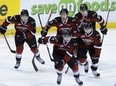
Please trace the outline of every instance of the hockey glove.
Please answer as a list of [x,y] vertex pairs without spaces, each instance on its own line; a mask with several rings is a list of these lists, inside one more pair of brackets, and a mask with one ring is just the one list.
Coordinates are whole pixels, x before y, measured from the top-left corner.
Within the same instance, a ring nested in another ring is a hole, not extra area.
[[7,28],[7,27],[1,25],[0,28],[1,35],[2,34],[4,34],[6,32]]
[[47,35],[47,31],[43,29],[41,32],[42,37],[45,37]]
[[106,35],[107,33],[107,28],[104,26],[100,28],[102,34]]
[[41,38],[38,39],[38,43],[41,44],[46,44],[44,40],[45,39],[41,37]]

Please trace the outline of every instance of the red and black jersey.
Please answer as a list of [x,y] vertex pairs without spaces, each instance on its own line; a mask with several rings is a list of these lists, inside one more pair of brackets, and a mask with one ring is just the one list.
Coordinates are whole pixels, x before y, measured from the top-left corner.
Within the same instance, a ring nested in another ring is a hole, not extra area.
[[98,31],[94,30],[89,34],[86,34],[83,29],[81,29],[79,30],[81,31],[74,36],[78,37],[78,41],[77,39],[78,43],[78,47],[82,49],[83,48],[84,49],[88,49],[89,50],[92,46],[93,48],[94,53],[93,53],[95,57],[100,57],[101,47],[101,37]]
[[101,47],[101,37],[98,31],[94,30],[89,34],[86,34],[83,29],[80,29],[80,32],[74,35],[77,37],[78,37],[78,47],[86,48],[90,46]]
[[22,22],[20,16],[21,15],[16,15],[12,17],[11,16],[7,17],[4,23],[3,22],[3,26],[7,26],[12,23],[12,25],[13,23],[16,31],[16,34],[20,34],[19,35],[23,33],[26,39],[27,38],[32,38],[34,35],[36,31],[36,25],[35,20],[31,17],[30,16],[27,22]]
[[70,29],[73,34],[76,29],[76,19],[75,19],[72,17],[67,17],[67,18],[66,22],[63,22],[61,18],[62,17],[56,17],[56,18],[49,22],[45,29],[47,31],[53,26],[55,26],[57,29],[57,35],[61,35],[62,34],[62,30],[66,29]]
[[47,36],[49,37],[45,37],[44,40],[47,44],[47,42],[50,43],[54,44],[55,50],[56,51],[57,51],[63,54],[67,53],[71,58],[73,54],[73,52],[77,47],[77,39],[72,37],[70,41],[69,42],[65,42],[62,36]]
[[88,14],[86,17],[82,16],[82,14],[80,12],[76,14],[74,18],[78,19],[77,20],[78,25],[80,26],[85,23],[87,22],[91,22],[94,30],[95,28],[96,30],[96,22],[100,24],[101,27],[105,26],[104,25],[104,19],[94,11],[90,11],[89,9]]

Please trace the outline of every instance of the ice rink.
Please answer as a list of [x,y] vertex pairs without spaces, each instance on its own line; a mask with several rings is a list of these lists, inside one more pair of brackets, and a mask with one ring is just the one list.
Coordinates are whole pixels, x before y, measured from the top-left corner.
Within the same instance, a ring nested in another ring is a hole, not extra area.
[[[27,44],[25,44],[24,52],[23,53],[23,57],[19,69],[14,69],[15,61],[15,54],[14,54],[10,52],[8,47],[3,36],[0,36],[0,86],[58,86],[56,82],[56,80],[57,76],[56,71],[54,68],[54,63],[50,61],[47,50],[45,45],[40,45],[39,49],[40,51],[41,56],[45,61],[45,65],[40,64],[36,59],[35,62],[40,71],[36,72],[34,71],[32,64],[32,59],[33,55],[29,48]],[[84,83],[83,86],[116,86],[116,47],[116,30],[110,29],[109,28],[108,34],[105,36],[102,48],[101,56],[100,59],[98,73],[99,71],[101,75],[100,78],[97,78],[92,75],[91,69],[90,68],[88,73],[84,73],[83,66],[79,66],[80,70],[80,78],[83,82]],[[67,74],[63,73],[63,78],[60,86],[80,86],[75,82],[72,71],[71,72],[70,68]],[[14,37],[12,36],[7,36],[7,38],[12,49],[15,50],[14,39]],[[51,54],[52,52],[52,45],[50,44],[48,44]],[[89,66],[91,66],[91,62],[89,58],[88,57],[89,62]],[[64,72],[66,71],[67,65],[65,65]],[[39,35],[37,35],[37,38],[41,36]],[[55,35],[53,34],[48,34],[51,35]]]

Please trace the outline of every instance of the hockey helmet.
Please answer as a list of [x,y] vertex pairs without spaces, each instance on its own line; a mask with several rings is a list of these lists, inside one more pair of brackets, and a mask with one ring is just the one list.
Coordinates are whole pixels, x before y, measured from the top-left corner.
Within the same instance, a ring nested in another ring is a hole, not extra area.
[[22,10],[20,15],[24,15],[29,16],[29,12],[25,9]]
[[80,8],[80,12],[83,16],[87,16],[88,14],[88,8],[86,4],[81,4]]
[[63,34],[63,39],[67,42],[71,39],[72,35],[71,34],[71,30],[69,29],[65,29],[64,31],[63,29],[63,33],[62,36]]
[[86,22],[84,25],[85,28],[87,29],[92,27],[92,23],[90,22]]
[[88,8],[86,4],[81,4],[80,9],[81,11],[85,11],[86,10],[87,12]]
[[62,10],[61,8],[60,15],[66,13],[68,16],[68,10],[63,8]]
[[89,34],[90,33],[93,31],[92,23],[88,22],[86,23],[85,23],[83,27],[84,27],[84,29],[85,33]]
[[20,17],[23,22],[27,22],[29,17],[29,14],[27,10],[23,9],[21,12]]

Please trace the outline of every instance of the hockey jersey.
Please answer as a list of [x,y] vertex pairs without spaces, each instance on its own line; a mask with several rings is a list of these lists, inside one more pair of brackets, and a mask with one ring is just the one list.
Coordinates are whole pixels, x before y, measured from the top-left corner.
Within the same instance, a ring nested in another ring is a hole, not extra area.
[[19,35],[24,35],[20,37],[24,37],[25,39],[29,39],[33,37],[36,31],[36,25],[35,20],[31,17],[30,16],[27,22],[22,22],[20,16],[21,15],[16,15],[12,17],[10,16],[8,16],[3,24],[3,26],[8,26],[10,24],[14,24],[14,26],[16,31],[16,35],[21,36]]

